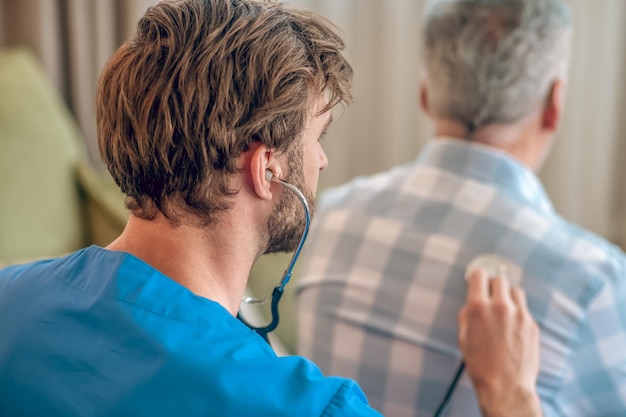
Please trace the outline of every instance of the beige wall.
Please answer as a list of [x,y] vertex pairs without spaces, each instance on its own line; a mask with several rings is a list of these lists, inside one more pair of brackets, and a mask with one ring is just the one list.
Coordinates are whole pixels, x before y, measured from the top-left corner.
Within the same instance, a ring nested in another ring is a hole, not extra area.
[[0,1],[0,46],[4,44],[5,42],[5,30],[4,19],[5,21],[4,5],[3,1]]

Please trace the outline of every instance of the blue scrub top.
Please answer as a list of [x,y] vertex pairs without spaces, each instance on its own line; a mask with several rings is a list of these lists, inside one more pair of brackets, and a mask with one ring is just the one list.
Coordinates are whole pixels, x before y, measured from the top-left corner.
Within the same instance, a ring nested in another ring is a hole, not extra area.
[[63,258],[0,269],[0,416],[234,416],[381,416],[369,407],[362,391],[353,381],[336,377],[324,377],[313,363],[301,357],[277,357],[267,344],[217,303],[196,295],[132,255],[92,246]]

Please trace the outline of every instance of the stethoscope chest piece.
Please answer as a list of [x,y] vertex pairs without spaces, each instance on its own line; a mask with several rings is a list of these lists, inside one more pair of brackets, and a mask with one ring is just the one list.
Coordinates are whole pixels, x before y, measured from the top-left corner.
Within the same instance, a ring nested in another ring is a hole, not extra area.
[[523,275],[522,269],[515,263],[501,256],[493,254],[481,254],[471,259],[467,265],[465,271],[465,280],[477,269],[481,268],[485,270],[489,278],[500,277],[506,278],[511,285],[520,285]]

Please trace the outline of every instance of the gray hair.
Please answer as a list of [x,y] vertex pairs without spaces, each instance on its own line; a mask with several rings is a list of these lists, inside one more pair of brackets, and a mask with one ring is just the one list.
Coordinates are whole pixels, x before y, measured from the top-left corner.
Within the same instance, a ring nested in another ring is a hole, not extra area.
[[431,0],[426,9],[424,27],[424,49],[429,87],[429,100],[432,110],[436,115],[462,122],[468,126],[469,134],[487,123],[510,123],[519,120],[538,108],[546,98],[551,85],[557,77],[565,77],[568,67],[571,32],[571,12],[565,0]]

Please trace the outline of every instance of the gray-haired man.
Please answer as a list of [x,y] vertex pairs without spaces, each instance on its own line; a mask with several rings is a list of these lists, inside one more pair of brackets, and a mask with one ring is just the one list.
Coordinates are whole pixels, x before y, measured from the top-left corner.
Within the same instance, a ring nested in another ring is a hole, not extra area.
[[[555,212],[535,173],[547,153],[561,117],[569,54],[571,16],[565,0],[445,0],[431,2],[426,9],[424,30],[425,74],[420,96],[423,108],[433,121],[436,135],[415,162],[369,178],[360,178],[322,197],[298,292],[300,339],[298,352],[315,360],[326,373],[346,375],[358,380],[374,407],[393,417],[432,415],[453,376],[460,358],[456,335],[457,313],[463,302],[465,266],[478,254],[488,253],[507,258],[509,277],[527,291],[530,310],[541,328],[541,364],[537,387],[545,416],[601,416],[626,414],[626,262],[623,252],[598,237],[566,222]],[[462,380],[452,399],[450,415],[479,416],[475,395],[467,380]]]

